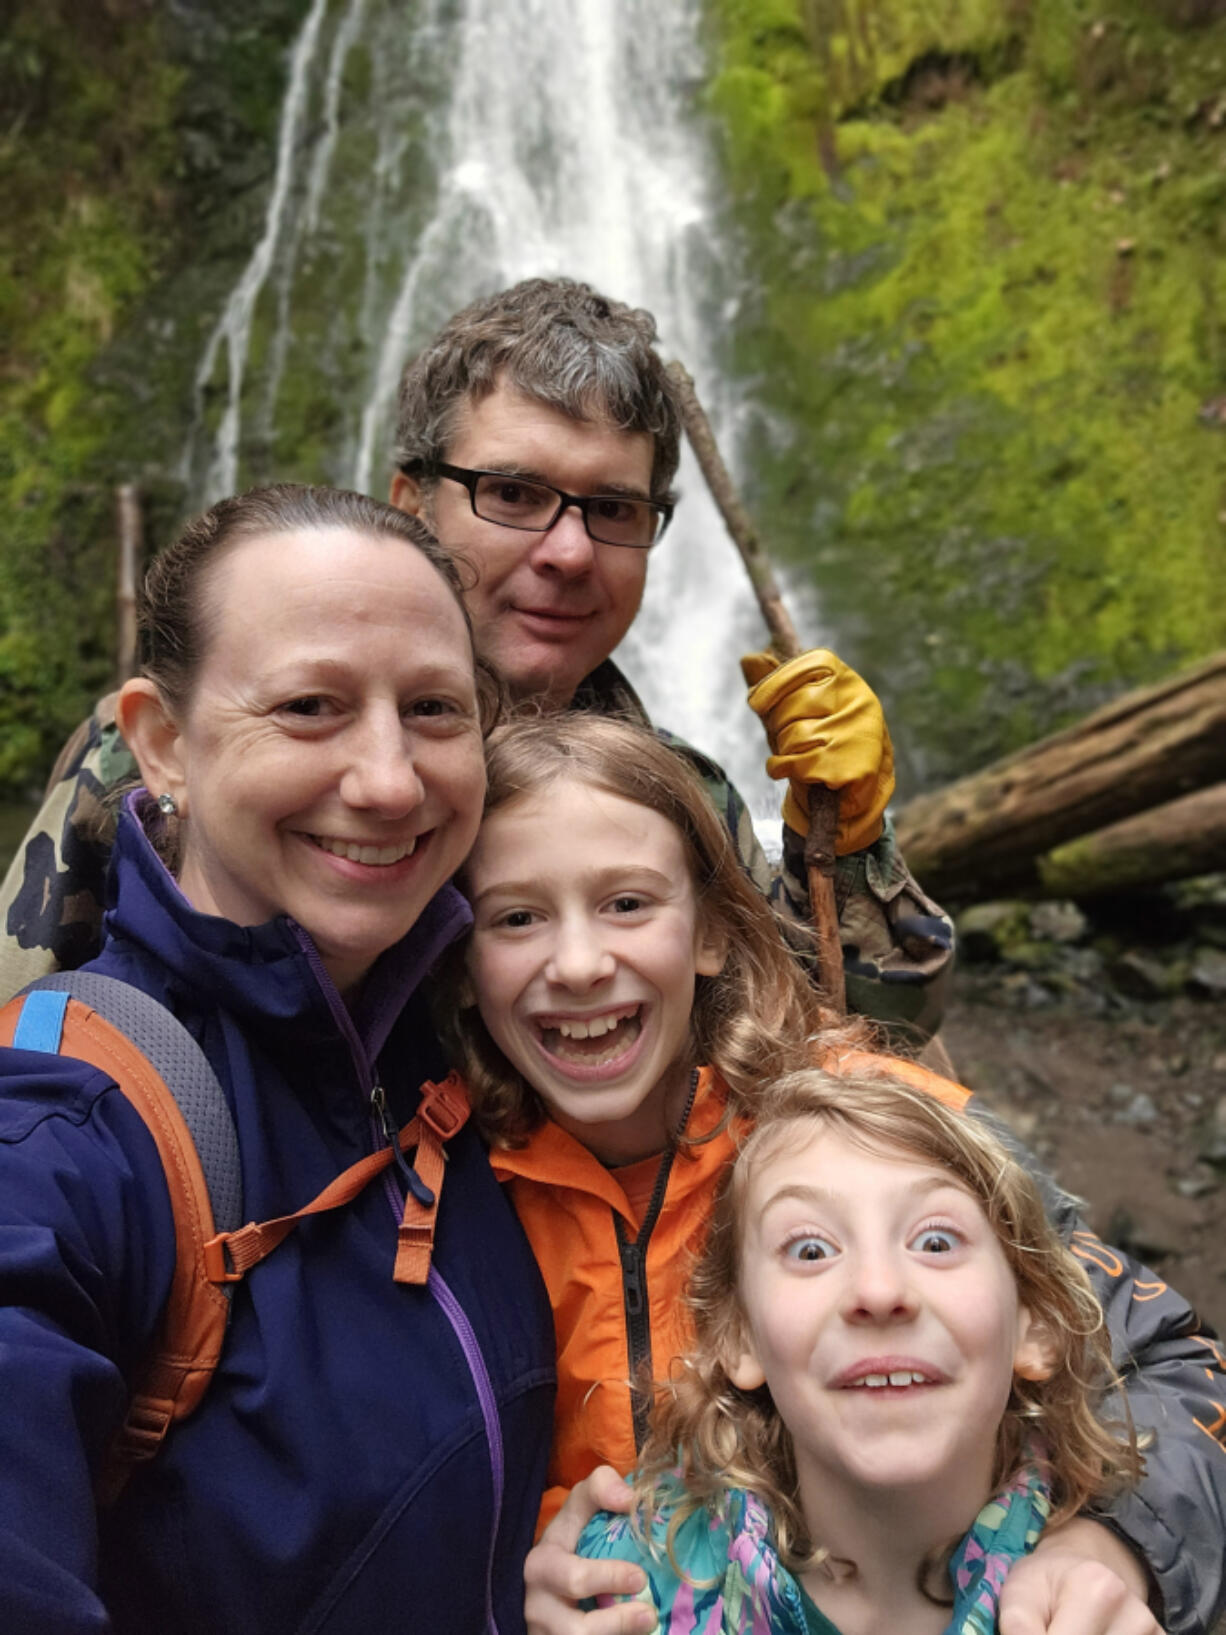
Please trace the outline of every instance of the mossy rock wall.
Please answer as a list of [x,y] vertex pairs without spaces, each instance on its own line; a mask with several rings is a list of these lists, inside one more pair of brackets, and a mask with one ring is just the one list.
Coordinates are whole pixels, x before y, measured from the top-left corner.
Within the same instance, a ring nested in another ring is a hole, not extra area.
[[1226,643],[1226,4],[1201,0],[709,0],[715,74],[709,89],[748,259],[747,292],[734,342],[736,371],[759,405],[742,451],[751,501],[773,546],[816,583],[828,630],[881,685],[902,753],[904,787],[939,781],[1033,739],[1127,685],[1147,681]]
[[304,0],[187,0],[173,8],[139,0],[20,0],[8,7],[0,53],[0,104],[6,109],[0,139],[0,330],[7,336],[0,403],[0,794],[35,789],[61,742],[114,675],[115,485],[134,480],[144,485],[151,543],[161,543],[180,513],[184,495],[171,474],[185,430],[203,315],[249,250],[253,217],[257,222],[285,78],[285,46],[302,17]]

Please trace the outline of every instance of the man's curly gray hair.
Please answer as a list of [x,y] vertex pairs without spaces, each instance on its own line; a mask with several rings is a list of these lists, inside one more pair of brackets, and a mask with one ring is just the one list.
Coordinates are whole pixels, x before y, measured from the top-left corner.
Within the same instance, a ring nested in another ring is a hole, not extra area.
[[676,395],[655,346],[658,331],[652,314],[602,296],[586,284],[569,279],[533,278],[473,303],[454,316],[404,371],[400,387],[395,459],[398,468],[429,478],[432,463],[446,459],[465,402],[478,402],[504,384],[577,420],[603,420],[624,431],[651,435],[655,444],[650,498],[666,503],[679,459],[681,424]]

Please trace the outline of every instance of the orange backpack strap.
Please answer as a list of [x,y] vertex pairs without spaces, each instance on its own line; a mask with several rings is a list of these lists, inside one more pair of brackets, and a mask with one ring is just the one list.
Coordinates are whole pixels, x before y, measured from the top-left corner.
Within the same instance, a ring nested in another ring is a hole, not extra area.
[[230,1287],[275,1249],[304,1218],[345,1206],[404,1153],[416,1147],[415,1187],[408,1188],[393,1270],[394,1281],[419,1285],[427,1282],[445,1170],[444,1143],[462,1128],[470,1113],[466,1092],[454,1073],[440,1085],[425,1083],[416,1115],[398,1132],[396,1141],[343,1170],[311,1201],[290,1215],[242,1226],[241,1173],[236,1131],[220,1083],[196,1041],[162,1004],[128,984],[87,971],[47,977],[0,1010],[0,1045],[58,1053],[88,1062],[106,1073],[141,1115],[156,1144],[166,1178],[176,1235],[176,1265],[152,1356],[145,1364],[99,1480],[100,1502],[114,1501],[135,1464],[155,1457],[172,1423],[191,1414],[204,1396],[221,1355],[229,1309]]
[[444,1143],[462,1128],[471,1111],[467,1095],[458,1077],[453,1073],[442,1084],[424,1083],[417,1115],[400,1135],[403,1148],[408,1132],[415,1132],[417,1152],[414,1168],[434,1200],[428,1205],[415,1196],[412,1189],[407,1189],[404,1211],[399,1231],[394,1280],[422,1286],[427,1280],[431,1260],[438,1209],[445,1173]]
[[235,1282],[271,1253],[304,1218],[347,1205],[378,1175],[390,1167],[399,1154],[416,1148],[414,1187],[407,1188],[392,1277],[396,1282],[423,1285],[428,1277],[445,1168],[444,1142],[462,1128],[471,1110],[459,1078],[452,1074],[441,1086],[428,1081],[422,1088],[418,1113],[397,1133],[395,1150],[390,1144],[339,1173],[313,1200],[291,1214],[218,1234],[203,1246],[208,1277],[219,1283]]
[[229,1291],[210,1277],[204,1252],[220,1221],[229,1227],[241,1219],[241,1183],[237,1138],[221,1086],[195,1040],[164,1006],[131,985],[92,973],[63,973],[45,980],[0,1010],[0,1043],[61,1054],[90,1063],[105,1072],[137,1110],[155,1142],[164,1169],[176,1236],[176,1261],[167,1303],[162,1313],[152,1353],[136,1382],[127,1415],[110,1449],[99,1480],[100,1501],[116,1499],[134,1464],[154,1458],[172,1422],[187,1417],[201,1401],[220,1358],[229,1312]]

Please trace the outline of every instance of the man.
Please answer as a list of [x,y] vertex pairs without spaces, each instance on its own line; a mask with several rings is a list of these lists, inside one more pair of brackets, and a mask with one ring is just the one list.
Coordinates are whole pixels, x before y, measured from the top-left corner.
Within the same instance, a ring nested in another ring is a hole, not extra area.
[[[391,503],[424,519],[473,569],[468,601],[481,651],[501,670],[513,697],[538,699],[545,707],[620,711],[647,720],[641,704],[609,657],[635,619],[643,594],[651,547],[669,523],[681,436],[680,410],[655,344],[654,320],[573,281],[535,279],[477,303],[457,314],[407,368],[402,381]],[[891,750],[877,699],[856,674],[825,653],[773,672],[772,662],[758,657],[751,703],[767,698],[767,731],[788,734],[786,762],[842,792],[837,885],[849,1001],[853,1007],[922,1041],[936,1029],[952,964],[952,927],[912,880],[895,848],[884,810],[893,787]],[[43,806],[0,892],[0,990],[6,995],[55,966],[73,967],[92,955],[98,934],[105,864],[113,823],[104,792],[133,771],[105,700],[60,756]],[[808,891],[801,852],[805,797],[803,775],[793,781],[783,866],[772,879],[743,802],[718,767],[688,745],[680,745],[702,773],[757,884],[799,923],[809,920]]]

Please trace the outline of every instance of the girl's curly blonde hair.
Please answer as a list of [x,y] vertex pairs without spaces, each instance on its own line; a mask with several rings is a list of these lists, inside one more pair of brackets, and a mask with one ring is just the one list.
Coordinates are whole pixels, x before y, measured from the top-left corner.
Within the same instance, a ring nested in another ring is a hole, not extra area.
[[[813,1060],[811,1041],[819,1037],[822,1051],[871,1045],[872,1031],[860,1020],[839,1018],[821,1007],[799,960],[783,939],[780,920],[744,871],[730,836],[690,763],[649,729],[617,718],[573,712],[519,717],[496,728],[487,741],[486,817],[520,796],[546,790],[552,784],[569,778],[638,804],[664,817],[680,833],[703,927],[723,940],[728,956],[718,976],[698,976],[691,1022],[690,1063],[714,1067],[728,1086],[728,1117],[753,1113],[761,1085]],[[510,1146],[523,1141],[547,1116],[539,1096],[493,1042],[481,1018],[464,969],[465,946],[461,943],[440,968],[435,988],[437,1021],[453,1063],[465,1077],[479,1122],[492,1143]]]
[[[664,1492],[675,1498],[679,1476],[686,1493],[669,1533],[703,1505],[717,1512],[729,1488],[750,1488],[766,1502],[774,1517],[776,1542],[785,1565],[803,1569],[822,1557],[821,1541],[811,1537],[799,1504],[793,1442],[765,1386],[747,1393],[732,1384],[726,1367],[745,1349],[745,1316],[738,1289],[747,1189],[752,1168],[810,1133],[827,1127],[873,1152],[883,1149],[948,1170],[983,1208],[1016,1281],[1018,1296],[1052,1347],[1054,1365],[1049,1377],[1038,1382],[1016,1376],[997,1438],[992,1490],[997,1493],[1021,1470],[1030,1432],[1041,1437],[1049,1458],[1053,1525],[1067,1519],[1093,1499],[1138,1479],[1142,1466],[1120,1381],[1111,1364],[1102,1311],[1084,1270],[1048,1222],[1038,1187],[989,1124],[889,1075],[885,1061],[881,1073],[839,1077],[815,1068],[790,1074],[761,1093],[755,1111],[755,1124],[721,1186],[706,1246],[691,1279],[688,1297],[695,1323],[694,1349],[676,1378],[659,1390],[652,1432],[636,1479],[640,1518],[650,1515]],[[1105,1424],[1098,1413],[1108,1397],[1117,1395],[1122,1418]]]

